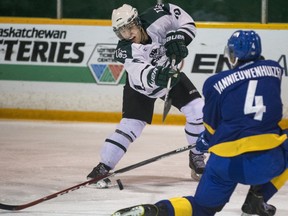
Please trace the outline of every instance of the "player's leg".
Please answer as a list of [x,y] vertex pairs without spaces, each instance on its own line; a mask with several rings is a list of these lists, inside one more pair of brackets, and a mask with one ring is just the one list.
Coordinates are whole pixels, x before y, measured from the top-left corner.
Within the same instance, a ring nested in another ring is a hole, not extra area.
[[[271,181],[267,183],[262,185],[260,191],[263,195],[264,201],[266,202],[275,194],[282,188],[287,181],[288,179],[288,139],[286,139],[281,146],[282,146],[283,149],[287,159],[286,162],[286,169],[283,173],[276,177],[271,180]],[[282,120],[279,124],[282,128],[282,135],[285,135],[285,133],[288,137],[288,121],[286,120]]]
[[249,190],[243,205],[241,209],[244,214],[242,215],[256,215],[267,216],[271,216],[275,215],[276,211],[276,209],[273,205],[267,204],[264,200],[263,196],[261,192],[261,186],[251,186]]
[[[203,121],[202,110],[204,102],[203,102],[202,98],[197,98],[187,104],[181,108],[181,112],[186,116],[185,133],[187,140],[190,145],[195,144],[196,141],[200,133],[204,130]],[[193,148],[189,153],[189,165],[192,170],[195,170],[196,174],[203,174],[205,168],[204,155],[202,152],[196,150],[196,148]]]
[[280,189],[284,185],[288,178],[288,169],[286,169],[283,173],[278,176],[274,178],[269,182],[265,184],[251,187],[241,208],[244,213],[249,214],[255,214],[260,212],[262,214],[260,215],[265,215],[270,216],[275,215],[276,211],[276,208],[272,205],[267,203],[269,199],[273,197]]
[[162,214],[162,212],[160,212],[157,206],[152,204],[140,204],[142,205],[138,205],[129,207],[122,209],[119,210],[112,214],[112,216],[169,216],[166,214]]
[[140,135],[146,124],[145,122],[138,120],[134,119],[122,118],[120,122],[117,126],[115,131],[111,135],[105,139],[104,145],[102,147],[100,156],[101,156],[100,163],[88,174],[87,178],[90,179],[106,174],[115,167],[118,162],[119,162],[126,152],[130,144],[136,140]]
[[[184,73],[181,73],[180,77],[180,81],[171,91],[172,105],[178,108],[186,117],[185,132],[186,137],[189,144],[194,145],[200,133],[204,130],[203,121],[203,114],[202,110],[204,105],[204,102],[200,94],[196,88]],[[192,170],[192,178],[197,178],[195,172],[198,174],[202,174],[205,168],[205,164],[204,160],[205,158],[203,153],[198,151],[194,147],[189,153],[189,165]]]
[[261,193],[263,194],[264,201],[266,202],[272,198],[274,194],[276,194],[284,185],[287,182],[288,178],[288,169],[286,169],[282,174],[276,177],[269,182],[263,185],[262,185],[261,189]]
[[[283,155],[283,151],[281,147],[277,147],[269,151],[255,152],[248,153],[229,158],[223,158],[211,153],[207,163],[206,170],[200,181],[196,191],[195,198],[196,202],[201,206],[213,207],[220,206],[228,202],[232,192],[233,182],[237,182],[250,185],[255,185],[279,175],[283,172],[283,168],[286,164]],[[248,212],[248,208],[246,208],[247,212],[259,215],[267,216],[271,216],[275,214],[276,208],[265,203],[263,196],[259,197],[259,192],[255,189],[249,193],[247,202],[253,202],[252,207],[252,211]],[[205,182],[210,182],[210,184],[205,184]],[[221,188],[217,187],[221,184]],[[209,197],[213,197],[210,201]]]
[[216,211],[217,213],[223,207],[215,208],[208,208],[200,206],[194,202],[194,197],[190,197],[186,197],[172,198],[168,200],[162,200],[154,204],[142,204],[121,209],[112,214],[112,216],[181,216],[185,215],[196,216],[214,216]]
[[[112,216],[169,216],[181,216],[185,215],[196,216],[213,216],[217,212],[221,211],[224,205],[219,206],[215,207],[207,207],[199,205],[195,200],[194,196],[188,196],[186,197],[177,197],[165,200],[161,200],[154,204],[142,204],[122,209],[115,212]],[[208,197],[210,196],[205,196]]]
[[[139,93],[131,88],[127,83],[124,88],[123,95],[122,119],[118,125],[117,125],[116,129],[110,136],[106,138],[102,147],[100,157],[101,155],[100,163],[88,174],[87,178],[90,179],[107,173],[116,166],[117,163],[119,162],[126,152],[130,144],[136,140],[141,134],[146,124],[147,123],[151,123],[153,114],[154,106],[155,99],[151,99],[144,95]],[[104,184],[105,187],[105,181]]]
[[[236,186],[236,183],[228,179],[222,180],[221,175],[215,174],[213,167],[220,164],[223,168],[224,177],[227,177],[228,159],[223,161],[212,160],[210,164],[211,156],[207,163],[206,170],[199,182],[195,196],[178,197],[167,199],[161,200],[154,204],[142,204],[119,210],[113,214],[113,216],[136,215],[134,211],[141,209],[141,215],[148,216],[146,215],[163,216],[181,216],[185,215],[196,216],[211,216],[222,210],[223,206],[228,202],[230,197]],[[152,214],[156,212],[158,214]]]
[[[252,214],[256,212],[266,212],[267,215],[275,215],[276,209],[273,205],[267,203],[278,191],[281,187],[282,188],[288,179],[288,168],[278,176],[274,178],[270,181],[268,183],[256,186],[251,187],[247,195],[244,203],[242,206],[242,211],[247,214]],[[287,161],[286,168],[288,165],[288,141],[286,140],[283,144],[282,146],[284,150],[284,154],[286,154]]]

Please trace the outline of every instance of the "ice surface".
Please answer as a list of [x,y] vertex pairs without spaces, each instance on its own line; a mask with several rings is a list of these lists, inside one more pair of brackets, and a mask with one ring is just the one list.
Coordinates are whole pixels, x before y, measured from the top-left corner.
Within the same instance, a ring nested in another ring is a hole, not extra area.
[[[20,121],[0,120],[0,168],[1,172],[0,179],[0,202],[7,204],[24,204],[57,192],[86,181],[86,175],[98,164],[99,154],[103,140],[115,129],[115,124],[66,122],[40,121]],[[197,183],[191,180],[188,164],[188,152],[184,152],[116,176],[114,180],[121,178],[125,190],[120,191],[117,187],[101,190],[88,186],[20,211],[15,212],[0,210],[0,215],[6,216],[10,215],[25,216],[106,216],[110,215],[117,209],[141,203],[153,203],[164,198],[194,194]],[[154,125],[148,125],[144,130],[142,136],[131,145],[127,153],[117,166],[116,170],[124,167],[173,150],[187,145],[182,126]],[[230,201],[218,215],[225,216],[232,216],[241,215],[240,209],[248,190],[248,186],[238,185]],[[288,216],[287,196],[288,191],[287,183],[282,189],[270,202],[277,207],[277,216]]]

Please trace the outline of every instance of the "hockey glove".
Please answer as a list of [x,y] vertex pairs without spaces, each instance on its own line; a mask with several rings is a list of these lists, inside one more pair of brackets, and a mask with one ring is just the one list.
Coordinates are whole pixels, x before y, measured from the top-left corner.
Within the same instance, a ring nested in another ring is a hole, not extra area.
[[183,34],[179,32],[175,31],[177,32],[171,32],[166,35],[166,42],[164,45],[164,46],[166,49],[166,55],[170,60],[171,63],[172,61],[172,57],[175,56],[176,63],[175,63],[176,65],[180,63],[188,54],[188,50],[185,44],[185,38]]
[[204,134],[204,132],[200,133],[200,134],[196,142],[196,150],[197,150],[203,153],[207,153],[209,148],[209,145],[207,140]]
[[152,85],[154,84],[160,87],[166,88],[169,79],[171,76],[171,88],[177,84],[180,79],[180,72],[178,69],[176,70],[159,66],[149,71],[149,72],[147,76],[147,80],[150,85]]

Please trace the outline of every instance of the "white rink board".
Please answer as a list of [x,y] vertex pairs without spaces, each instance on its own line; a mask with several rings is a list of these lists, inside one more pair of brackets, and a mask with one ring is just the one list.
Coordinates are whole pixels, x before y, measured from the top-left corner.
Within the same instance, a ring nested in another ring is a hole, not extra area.
[[[45,110],[60,110],[108,112],[121,112],[122,98],[122,91],[123,85],[106,85],[100,84],[50,82],[10,81],[0,80],[0,108],[34,109]],[[11,26],[16,29],[30,28],[65,31],[67,34],[65,38],[54,41],[68,41],[72,43],[82,43],[86,45],[80,49],[84,53],[82,61],[77,63],[38,62],[18,62],[13,52],[10,61],[4,61],[5,52],[0,52],[0,56],[1,64],[22,64],[48,66],[58,66],[89,67],[93,55],[93,51],[97,44],[108,44],[116,48],[117,40],[110,26],[89,26],[73,25],[11,24],[1,23],[0,28],[10,28]],[[195,39],[189,46],[189,54],[185,61],[182,69],[188,76],[199,90],[201,91],[203,83],[207,78],[215,73],[216,67],[223,52],[225,44],[228,38],[237,28],[230,28],[199,28]],[[282,97],[284,105],[284,113],[288,117],[288,96],[287,98],[288,86],[287,66],[288,58],[288,29],[256,29],[262,38],[263,56],[268,59],[272,59],[278,61],[285,69],[282,86]],[[162,101],[157,101],[155,109],[155,113],[162,113],[163,105]],[[213,57],[201,58],[202,64],[197,66],[195,56],[208,55]],[[209,73],[203,73],[192,70],[196,66],[201,70],[209,70]],[[171,113],[179,113],[174,108]],[[76,53],[70,53],[72,59]],[[31,39],[36,40],[45,40],[40,38]],[[51,38],[48,42],[54,42]],[[5,46],[0,44],[1,49]],[[14,49],[18,50],[16,44]],[[27,38],[21,39],[28,40]]]

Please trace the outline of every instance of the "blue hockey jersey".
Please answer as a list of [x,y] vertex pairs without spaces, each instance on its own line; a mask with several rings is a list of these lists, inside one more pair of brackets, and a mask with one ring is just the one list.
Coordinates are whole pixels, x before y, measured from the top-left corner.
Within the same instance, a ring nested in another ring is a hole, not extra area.
[[281,135],[281,130],[278,124],[282,117],[281,82],[283,70],[277,62],[270,60],[259,60],[254,62],[250,62],[227,71],[221,72],[208,78],[205,82],[203,88],[203,95],[205,99],[205,105],[203,109],[204,114],[205,134],[209,141],[209,151],[214,153],[219,156],[228,157],[235,156],[247,152],[271,149],[282,144],[288,135]]

